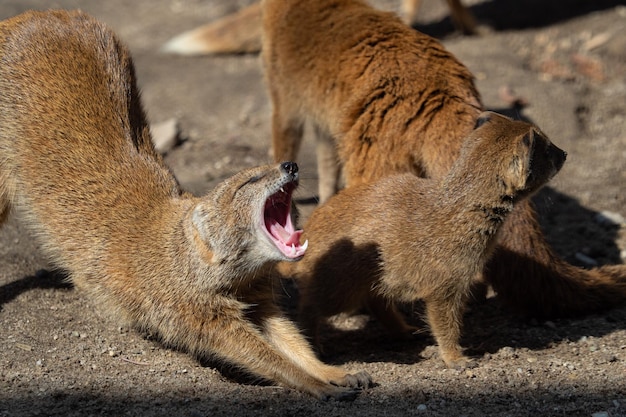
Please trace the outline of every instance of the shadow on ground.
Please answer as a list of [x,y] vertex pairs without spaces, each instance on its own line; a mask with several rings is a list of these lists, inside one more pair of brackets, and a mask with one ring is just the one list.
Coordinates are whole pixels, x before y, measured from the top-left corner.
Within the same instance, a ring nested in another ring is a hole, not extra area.
[[[623,0],[599,0],[595,1],[583,0],[570,0],[566,1],[558,0],[491,0],[473,6],[467,7],[475,17],[480,25],[485,25],[492,30],[501,31],[513,30],[534,29],[552,25],[590,13],[607,9],[626,4]],[[449,15],[439,21],[413,25],[417,30],[435,37],[444,38],[456,33]]]

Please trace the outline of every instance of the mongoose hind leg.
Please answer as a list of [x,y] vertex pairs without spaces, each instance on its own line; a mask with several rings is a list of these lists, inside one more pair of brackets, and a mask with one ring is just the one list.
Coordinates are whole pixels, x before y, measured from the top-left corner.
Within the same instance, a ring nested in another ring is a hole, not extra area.
[[478,26],[474,17],[472,13],[462,4],[460,0],[446,0],[450,11],[450,17],[454,24],[456,28],[462,32],[467,35],[474,35],[478,33]]
[[376,319],[380,321],[385,330],[393,337],[399,339],[409,340],[414,338],[416,333],[420,330],[418,327],[407,324],[404,318],[397,308],[396,304],[392,301],[374,293],[369,293],[368,306],[371,313]]

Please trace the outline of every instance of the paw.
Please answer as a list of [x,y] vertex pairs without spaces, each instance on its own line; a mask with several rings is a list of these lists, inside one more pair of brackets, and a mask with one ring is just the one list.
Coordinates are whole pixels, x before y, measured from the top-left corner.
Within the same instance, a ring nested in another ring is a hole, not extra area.
[[356,388],[368,388],[372,386],[373,382],[371,376],[366,371],[361,371],[354,374],[346,374],[339,383],[331,382],[335,385]]
[[358,388],[361,389],[373,386],[372,378],[367,372],[363,371],[353,373],[348,373],[343,369],[338,367],[328,366],[322,375],[317,374],[321,379],[335,386],[340,387]]
[[446,366],[451,369],[459,370],[459,371],[467,369],[471,369],[475,368],[479,365],[476,360],[463,356],[461,356],[453,360],[445,360]]

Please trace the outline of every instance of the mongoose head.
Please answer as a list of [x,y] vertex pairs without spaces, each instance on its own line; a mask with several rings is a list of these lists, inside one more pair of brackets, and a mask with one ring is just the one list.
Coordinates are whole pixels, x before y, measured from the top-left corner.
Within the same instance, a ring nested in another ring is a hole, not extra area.
[[224,262],[233,261],[237,264],[258,268],[272,261],[298,261],[305,253],[308,243],[300,244],[301,230],[296,230],[291,217],[292,195],[298,184],[298,165],[292,162],[284,163],[253,168],[242,171],[221,183],[195,207],[192,216],[193,224],[206,248],[212,253],[212,262]]
[[[497,179],[498,185],[502,187],[503,194],[515,200],[526,197],[536,191],[547,182],[562,168],[567,154],[555,145],[534,125],[521,121],[517,121],[493,112],[483,112],[477,120],[475,129],[466,140],[462,153],[480,155],[479,159],[471,158],[475,161],[484,161],[487,165],[496,164]],[[490,170],[481,170],[479,166],[473,169],[490,173]]]

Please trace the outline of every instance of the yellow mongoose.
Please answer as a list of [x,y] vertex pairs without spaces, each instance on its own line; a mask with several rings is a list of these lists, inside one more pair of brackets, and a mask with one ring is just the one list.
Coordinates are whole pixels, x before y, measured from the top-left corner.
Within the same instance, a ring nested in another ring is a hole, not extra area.
[[[260,3],[256,2],[232,14],[178,35],[167,42],[162,48],[164,52],[186,55],[229,54],[258,53],[261,49],[261,10]],[[477,34],[477,23],[470,11],[458,0],[446,0],[450,11],[450,17],[456,28],[466,34]],[[402,8],[404,21],[410,25],[416,23],[419,10],[422,0],[402,0]]]
[[394,301],[409,302],[424,299],[428,323],[439,346],[441,358],[451,367],[462,367],[466,362],[459,344],[464,308],[470,293],[471,284],[478,278],[493,249],[498,231],[515,204],[535,191],[553,177],[565,162],[565,153],[551,142],[534,126],[487,111],[478,118],[477,127],[465,140],[459,157],[448,174],[440,179],[423,179],[409,173],[388,176],[373,183],[354,186],[341,191],[315,210],[306,225],[304,235],[312,246],[301,262],[281,266],[281,270],[296,279],[301,293],[300,311],[303,326],[317,339],[318,320],[343,312],[353,312],[367,306],[392,332],[409,332],[410,328],[395,309]]
[[350,374],[320,362],[292,323],[283,316],[272,300],[272,282],[263,276],[278,260],[299,260],[305,252],[290,218],[291,194],[298,181],[297,165],[289,162],[246,170],[226,180],[201,199],[183,192],[159,155],[155,152],[136,84],[130,53],[106,27],[81,12],[29,12],[0,23],[0,221],[12,210],[37,239],[54,266],[67,271],[72,282],[94,298],[141,329],[157,334],[164,343],[199,356],[217,358],[252,374],[323,398],[352,399],[360,386],[370,385],[367,373]]
[[[436,40],[409,28],[392,14],[376,10],[359,0],[263,0],[264,29],[263,60],[274,111],[272,119],[274,157],[278,160],[292,160],[296,158],[305,121],[312,123],[318,133],[318,167],[321,201],[327,200],[336,190],[341,164],[347,187],[374,181],[391,174],[412,173],[420,177],[443,178],[458,157],[463,139],[471,132],[483,108],[471,72]],[[505,303],[523,313],[542,317],[584,313],[606,308],[626,300],[626,266],[618,265],[586,270],[574,267],[557,257],[544,239],[531,199],[518,203],[502,227],[497,248],[485,271],[485,278]]]

